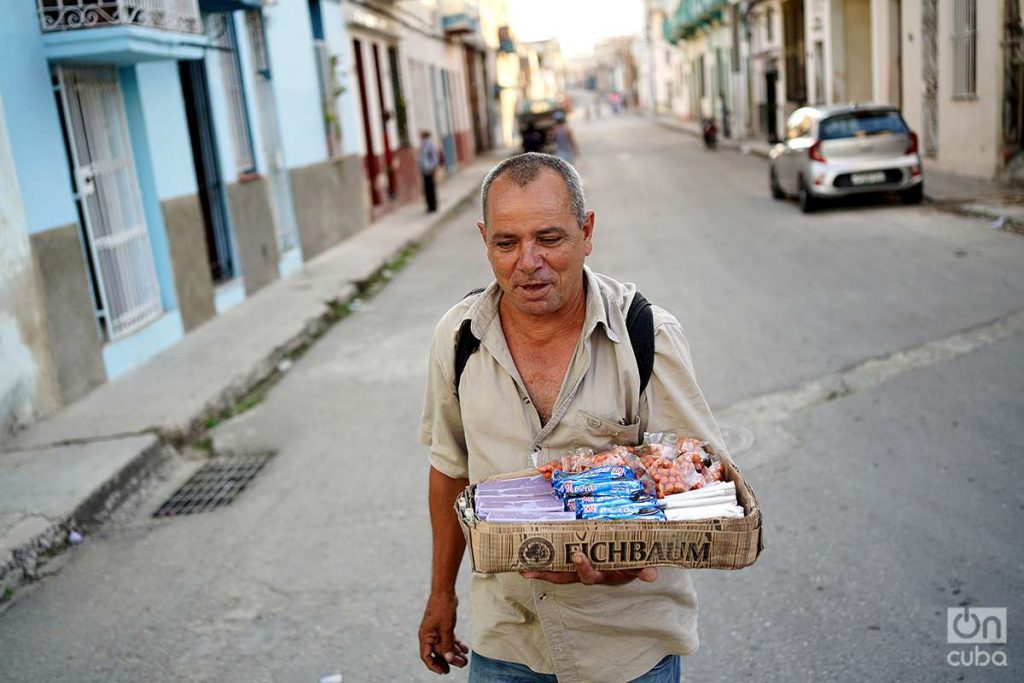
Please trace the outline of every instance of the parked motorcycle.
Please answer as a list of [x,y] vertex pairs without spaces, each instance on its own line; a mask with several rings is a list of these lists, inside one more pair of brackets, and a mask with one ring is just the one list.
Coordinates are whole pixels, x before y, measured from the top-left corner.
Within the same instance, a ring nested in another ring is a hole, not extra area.
[[717,127],[714,119],[707,118],[702,120],[702,130],[704,143],[707,149],[715,149],[717,144]]

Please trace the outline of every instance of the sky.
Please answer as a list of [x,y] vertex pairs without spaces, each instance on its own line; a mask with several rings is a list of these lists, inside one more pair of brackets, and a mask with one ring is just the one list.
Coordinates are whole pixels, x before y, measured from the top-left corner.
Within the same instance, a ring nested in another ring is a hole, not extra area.
[[609,3],[598,0],[507,0],[509,22],[518,40],[526,42],[558,37],[563,54],[567,56],[579,56],[589,54],[594,43],[602,38],[632,34],[641,31],[643,23],[643,0],[613,0]]

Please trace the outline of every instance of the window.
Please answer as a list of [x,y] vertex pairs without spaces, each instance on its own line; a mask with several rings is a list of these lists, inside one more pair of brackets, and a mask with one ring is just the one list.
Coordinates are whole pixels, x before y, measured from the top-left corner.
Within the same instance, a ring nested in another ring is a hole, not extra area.
[[862,137],[874,135],[897,134],[904,134],[908,132],[907,126],[897,111],[872,111],[854,112],[831,117],[822,121],[819,128],[819,138],[823,140]]
[[765,14],[765,24],[766,40],[769,44],[774,41],[774,7],[767,7]]
[[320,0],[308,0],[313,38],[314,55],[316,64],[326,144],[329,157],[341,154],[341,124],[337,108],[337,98],[340,93],[335,67],[338,59],[330,54],[325,40],[320,7]]
[[228,106],[236,165],[238,174],[255,173],[255,163],[252,136],[238,54],[234,23],[231,14],[225,13],[208,14],[207,33],[217,51],[223,84]]
[[954,99],[974,99],[976,95],[976,0],[953,0],[953,31],[952,36],[953,58],[953,91],[952,95]]
[[806,103],[807,94],[806,71],[804,52],[805,46],[805,39],[804,4],[803,0],[792,0],[783,5],[783,26],[784,32],[783,39],[785,62],[786,95],[789,101],[801,103]]

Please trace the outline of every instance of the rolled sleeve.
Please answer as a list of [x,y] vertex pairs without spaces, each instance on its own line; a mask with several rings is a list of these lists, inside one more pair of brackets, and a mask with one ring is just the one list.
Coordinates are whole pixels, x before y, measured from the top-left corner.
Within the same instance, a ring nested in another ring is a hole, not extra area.
[[673,432],[680,436],[693,436],[708,442],[719,452],[726,453],[725,444],[716,421],[697,383],[687,340],[680,324],[674,317],[663,311],[655,309],[655,359],[653,371],[645,396],[648,409],[647,432]]
[[453,368],[454,358],[454,336],[444,326],[444,320],[435,331],[428,366],[426,392],[420,430],[419,439],[422,444],[429,447],[429,461],[432,467],[451,478],[468,478],[468,459],[459,402],[454,389]]

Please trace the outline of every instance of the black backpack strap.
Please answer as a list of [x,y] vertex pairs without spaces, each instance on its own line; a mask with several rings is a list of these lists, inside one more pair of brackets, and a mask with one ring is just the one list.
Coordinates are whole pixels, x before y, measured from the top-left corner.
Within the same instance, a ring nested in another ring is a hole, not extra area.
[[[457,335],[455,351],[454,378],[455,394],[458,396],[461,377],[471,355],[479,348],[480,340],[476,338],[471,329],[471,321],[467,319],[462,322]],[[479,288],[471,291],[465,295],[464,299],[482,293],[485,288]]]
[[458,396],[461,377],[468,361],[471,355],[479,348],[480,340],[476,338],[471,329],[471,320],[467,319],[462,322],[457,335],[455,352],[454,381],[456,397]]
[[640,396],[642,396],[648,384],[653,371],[655,349],[654,326],[653,314],[651,305],[640,292],[636,291],[626,315],[626,324],[637,365],[640,378]]

